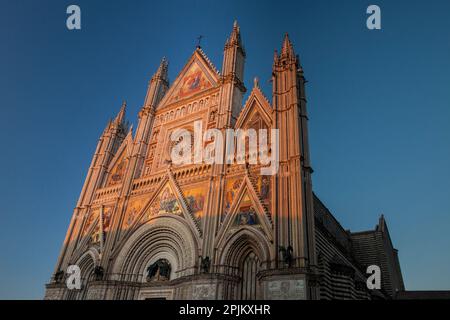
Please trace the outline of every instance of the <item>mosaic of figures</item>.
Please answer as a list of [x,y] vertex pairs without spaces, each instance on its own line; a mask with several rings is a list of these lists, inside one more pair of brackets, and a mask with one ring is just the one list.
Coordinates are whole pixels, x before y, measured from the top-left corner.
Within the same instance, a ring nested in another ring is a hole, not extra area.
[[239,209],[236,215],[235,221],[235,225],[254,225],[258,224],[258,221],[257,214],[254,207],[252,202],[247,192],[246,192],[241,201],[239,205]]
[[144,203],[144,199],[140,198],[142,199],[136,199],[132,200],[128,203],[126,216],[124,222],[126,227],[130,226],[134,223],[142,209]]
[[101,231],[100,226],[98,223],[95,227],[90,239],[90,243],[92,244],[96,244],[100,243]]
[[117,163],[112,170],[109,177],[108,181],[107,186],[112,186],[121,183],[124,175],[126,171],[128,161],[125,157],[125,152],[119,159]]
[[105,207],[103,210],[103,215],[102,219],[103,223],[103,230],[104,232],[108,232],[110,229],[111,224],[112,208],[110,207]]
[[[101,220],[100,217],[101,209],[99,208],[92,210],[88,213],[88,217],[86,221],[83,229],[82,236],[86,236],[95,220],[98,218],[98,223],[96,224],[90,237],[91,244],[95,244],[100,242],[100,238],[102,230],[105,238],[107,233],[110,229],[112,211],[112,207],[103,207],[103,215]],[[100,221],[103,223],[103,228],[101,229]]]
[[168,183],[156,198],[155,198],[146,215],[148,219],[154,215],[165,214],[181,214],[182,212],[180,205],[172,189]]
[[221,218],[221,222],[224,222],[223,221],[230,210],[234,200],[237,194],[242,182],[242,178],[231,178],[226,181],[225,186],[225,192],[224,203],[223,212]]
[[88,232],[93,223],[97,217],[99,213],[99,209],[94,209],[96,210],[90,210],[92,211],[88,212],[88,216],[84,226],[83,229],[82,236],[85,236]]
[[184,188],[183,193],[186,200],[188,206],[191,212],[197,220],[201,219],[203,215],[203,211],[205,203],[206,198],[206,194],[204,186],[198,186],[194,187]]
[[179,100],[190,96],[196,93],[212,87],[211,83],[206,76],[197,63],[193,63],[190,68],[185,75],[181,80],[181,84],[177,91],[172,96],[171,102]]
[[259,175],[257,179],[256,187],[259,194],[263,203],[269,210],[271,207],[271,177],[269,176],[265,176]]
[[[239,208],[236,217],[235,224],[242,225],[251,225],[258,224],[258,221],[255,209],[247,192],[247,190],[239,204]],[[226,216],[230,211],[231,207],[236,198],[242,183],[242,178],[238,177],[226,180],[223,210],[221,218],[222,223]],[[255,176],[256,184],[255,186],[262,202],[266,207],[270,209],[271,201],[271,181],[269,176],[263,176],[259,175]]]

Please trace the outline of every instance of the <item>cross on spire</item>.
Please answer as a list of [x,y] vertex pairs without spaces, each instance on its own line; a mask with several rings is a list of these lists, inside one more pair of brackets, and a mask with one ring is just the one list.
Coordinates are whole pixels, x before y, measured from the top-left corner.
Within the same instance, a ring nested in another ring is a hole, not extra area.
[[203,37],[204,36],[200,35],[196,38],[197,40],[197,46],[195,47],[200,48],[201,48],[201,41]]

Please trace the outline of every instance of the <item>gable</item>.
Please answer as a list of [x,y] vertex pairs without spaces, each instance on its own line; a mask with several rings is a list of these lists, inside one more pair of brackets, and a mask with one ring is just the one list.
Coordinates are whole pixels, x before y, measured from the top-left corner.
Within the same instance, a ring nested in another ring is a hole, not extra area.
[[264,117],[261,115],[260,111],[255,108],[244,125],[245,129],[253,129],[257,130],[264,129],[268,129],[270,128]]
[[235,127],[238,128],[252,128],[256,129],[267,128],[271,128],[272,118],[273,109],[272,109],[268,100],[263,94],[258,86],[255,86],[251,92],[242,110],[237,119]]
[[[224,219],[217,236],[217,243],[220,243],[225,238],[227,234],[231,234],[241,228],[256,228],[262,231],[270,238],[272,237],[272,223],[261,201],[248,176],[246,174],[242,179],[239,188],[233,188],[235,191],[234,199]],[[235,180],[236,185],[239,180]]]
[[[129,228],[135,224],[141,219],[148,220],[155,216],[163,214],[171,214],[182,215],[182,207],[174,192],[172,187],[168,181],[165,181],[164,185],[160,186],[153,197],[149,201],[144,197],[140,197],[131,199],[127,206],[124,222],[124,228]],[[141,215],[144,210],[143,216]]]
[[[188,223],[196,234],[201,238],[201,230],[198,221],[191,212],[188,203],[184,197],[171,172],[167,169],[167,174],[162,180],[152,196],[148,198],[148,195],[131,198],[127,205],[122,226],[122,231],[120,235],[120,243],[125,243],[125,239],[130,237],[138,228],[144,224],[150,224],[160,217],[164,217],[171,216],[176,219],[182,219]],[[115,249],[116,253],[120,251],[120,245]]]
[[124,149],[116,161],[109,174],[106,186],[108,187],[111,186],[121,183],[127,167],[128,161],[126,158],[126,151],[125,153]]
[[179,85],[174,92],[170,100],[168,101],[169,103],[178,101],[191,96],[197,93],[210,88],[213,86],[211,80],[207,77],[202,69],[197,62],[194,61],[189,68],[184,76],[180,80]]
[[131,154],[131,148],[133,140],[132,139],[132,130],[131,128],[128,134],[118,149],[114,157],[111,161],[109,165],[108,172],[109,172],[106,184],[106,188],[107,187],[122,183],[123,178],[126,172],[128,163],[128,159]]
[[169,90],[160,103],[160,107],[165,105],[181,101],[218,85],[219,75],[217,71],[205,54],[198,48],[197,48],[180,73]]
[[153,201],[151,205],[148,209],[146,213],[146,218],[149,219],[153,216],[157,215],[166,214],[175,214],[179,215],[182,214],[182,206],[175,194],[172,188],[168,182],[161,190],[158,195]]

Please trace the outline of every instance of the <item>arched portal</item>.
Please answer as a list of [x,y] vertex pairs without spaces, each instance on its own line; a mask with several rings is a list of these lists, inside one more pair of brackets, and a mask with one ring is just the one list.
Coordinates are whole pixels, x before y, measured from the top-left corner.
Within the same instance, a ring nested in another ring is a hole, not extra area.
[[192,274],[194,271],[197,258],[198,246],[196,237],[184,220],[176,216],[165,216],[156,218],[143,225],[132,234],[121,249],[117,256],[111,273],[123,280],[142,282],[148,282],[148,280],[154,280],[154,273],[148,277],[150,270],[151,273],[164,270],[164,277],[159,277],[160,280],[170,280]]
[[258,299],[262,299],[262,288],[258,279],[258,272],[267,268],[270,257],[270,250],[267,241],[259,231],[248,227],[245,227],[232,235],[226,240],[223,252],[220,260],[220,264],[227,267],[227,273],[234,276],[237,282],[231,286],[228,290],[227,298],[232,299],[253,300]]
[[66,300],[86,300],[88,291],[90,282],[94,279],[94,270],[95,266],[98,261],[98,252],[93,247],[86,252],[77,260],[75,264],[80,268],[81,284],[81,289],[68,290]]

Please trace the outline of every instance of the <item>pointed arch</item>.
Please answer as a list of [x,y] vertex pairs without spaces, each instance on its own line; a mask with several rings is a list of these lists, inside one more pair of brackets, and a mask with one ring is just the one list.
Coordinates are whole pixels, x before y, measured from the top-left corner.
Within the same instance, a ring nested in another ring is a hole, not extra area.
[[[260,231],[260,230],[246,226],[241,228],[234,233],[230,234],[216,247],[218,251],[217,260],[217,265],[231,267],[231,269],[238,267],[244,255],[250,251],[256,252],[261,262],[262,269],[267,269],[273,259],[272,247],[266,236]],[[232,273],[236,271],[228,270],[228,273]]]
[[144,282],[146,277],[146,269],[151,263],[161,259],[167,259],[170,263],[172,268],[171,272],[173,279],[195,273],[198,253],[198,241],[186,221],[180,217],[175,215],[167,215],[165,216],[157,216],[151,219],[148,224],[141,225],[125,242],[115,256],[111,273],[112,277],[117,280],[140,282]]
[[217,247],[218,253],[216,258],[216,262],[220,269],[220,271],[236,278],[238,282],[234,289],[227,298],[230,299],[260,299],[262,296],[261,287],[258,278],[258,272],[264,270],[269,269],[274,258],[274,253],[270,243],[262,232],[257,229],[246,226],[241,228],[237,232],[228,235],[221,245]]
[[82,300],[86,299],[89,287],[89,283],[93,280],[94,274],[94,269],[96,265],[98,265],[100,258],[99,252],[95,248],[91,247],[80,256],[73,264],[78,266],[80,268],[81,282],[81,290],[67,290],[67,300]]

